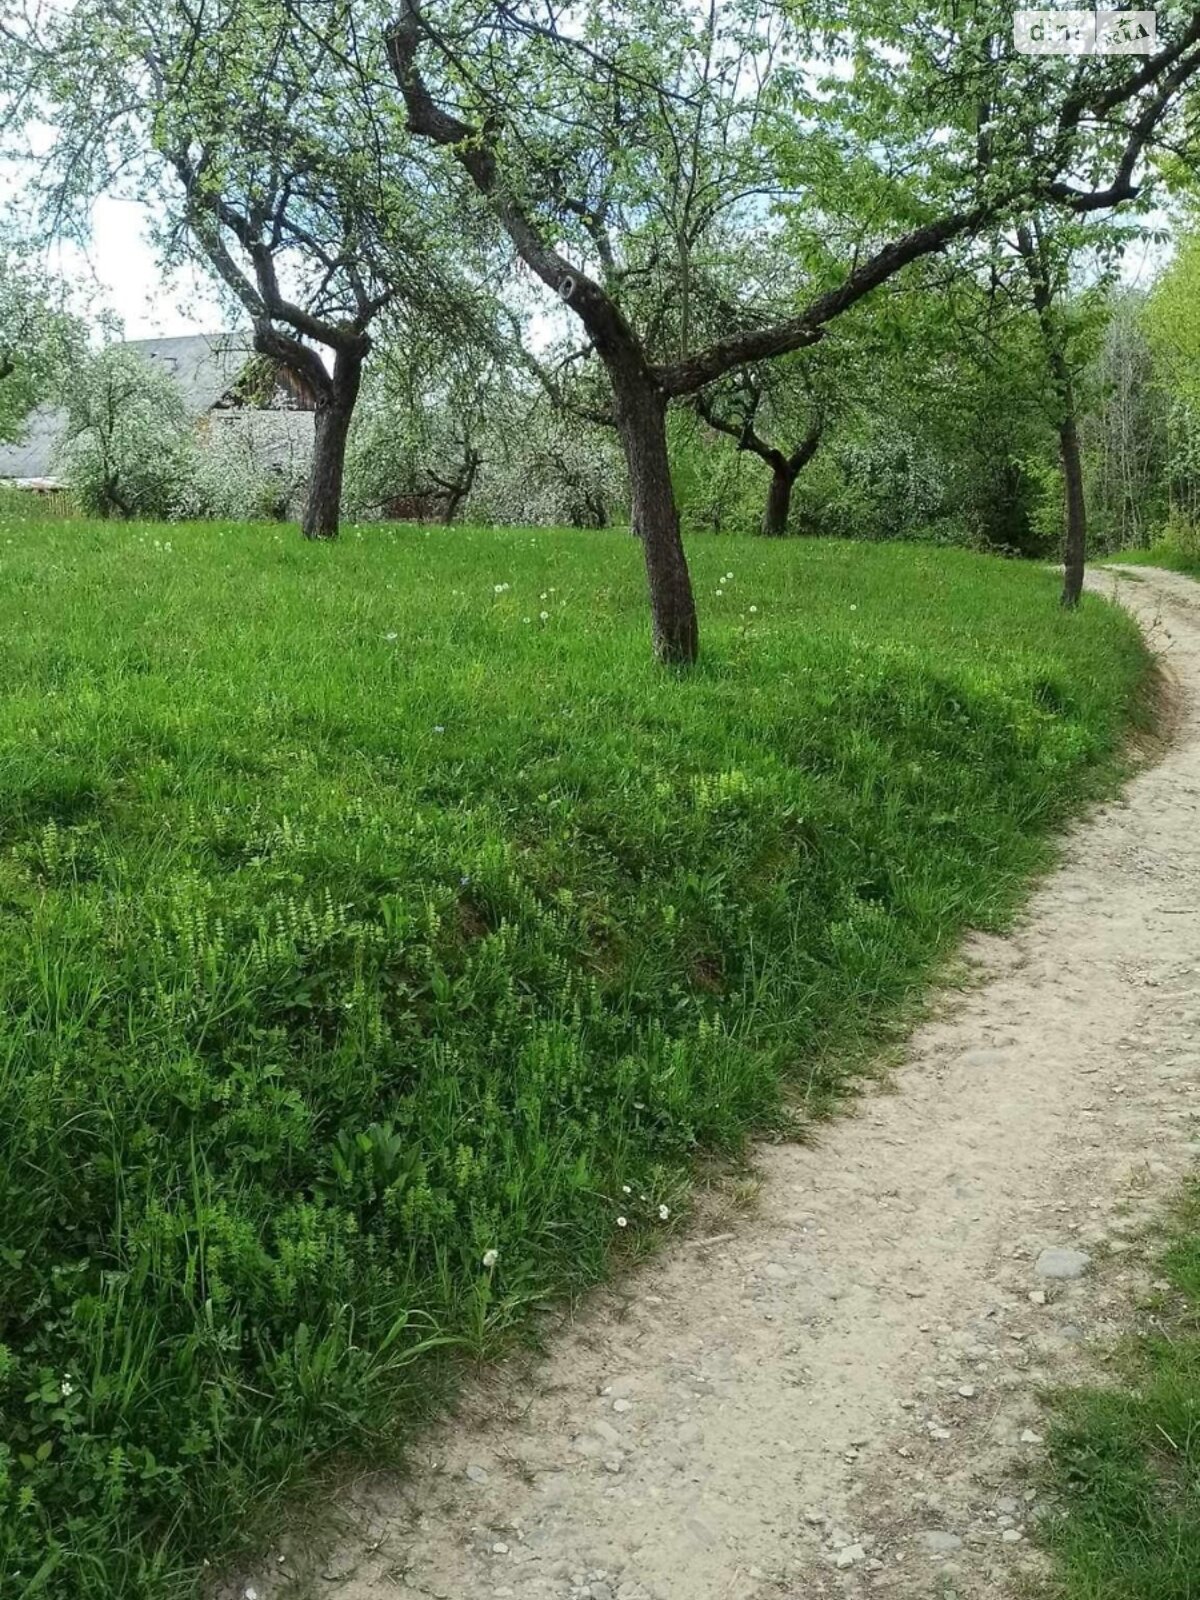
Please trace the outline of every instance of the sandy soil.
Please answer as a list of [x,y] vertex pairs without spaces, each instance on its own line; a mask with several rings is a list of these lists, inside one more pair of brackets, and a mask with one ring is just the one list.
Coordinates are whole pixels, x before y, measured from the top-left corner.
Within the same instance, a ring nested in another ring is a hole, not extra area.
[[[1135,1236],[1200,1149],[1200,584],[1141,568],[1132,578],[1098,573],[1092,583],[1131,605],[1163,659],[1174,711],[1170,741],[1114,801],[1078,826],[1011,938],[972,938],[963,953],[974,980],[945,991],[911,1041],[903,1066],[808,1145],[761,1148],[757,1205],[721,1225],[716,1241],[684,1236],[618,1288],[594,1296],[538,1364],[510,1363],[490,1374],[420,1448],[409,1480],[367,1480],[346,1491],[336,1552],[308,1568],[296,1546],[244,1581],[262,1599],[311,1591],[334,1600],[491,1600],[770,1600],[783,1596],[996,1597],[1011,1593],[1037,1559],[1027,1532],[1040,1507],[1028,1471],[1040,1458],[1039,1388],[1076,1368],[1083,1339],[1119,1325],[1147,1282]],[[1038,1263],[1044,1249],[1084,1252],[1077,1278],[1045,1278]]]

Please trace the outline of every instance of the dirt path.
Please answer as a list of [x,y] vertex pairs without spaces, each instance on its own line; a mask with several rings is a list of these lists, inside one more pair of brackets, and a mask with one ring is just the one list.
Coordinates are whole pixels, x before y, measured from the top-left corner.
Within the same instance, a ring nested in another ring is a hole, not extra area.
[[[1178,721],[1170,750],[1071,836],[1063,864],[1037,893],[1013,938],[973,940],[965,954],[982,981],[947,993],[914,1039],[890,1091],[876,1090],[823,1133],[818,1146],[762,1149],[760,1202],[713,1243],[684,1239],[622,1288],[596,1297],[540,1365],[498,1372],[422,1450],[410,1482],[361,1484],[346,1507],[346,1542],[310,1581],[330,1600],[491,1600],[769,1600],[783,1596],[999,1597],[1034,1556],[1023,1532],[1034,1498],[1023,1473],[1038,1456],[1038,1383],[1065,1374],[1082,1337],[1128,1307],[1142,1270],[1128,1241],[1200,1148],[1200,585],[1146,569],[1119,584],[1177,683]],[[1075,1280],[1038,1274],[1044,1249],[1083,1251],[1093,1258]],[[252,1582],[260,1598],[293,1592],[292,1556]],[[1119,579],[1103,573],[1093,583],[1110,592]]]

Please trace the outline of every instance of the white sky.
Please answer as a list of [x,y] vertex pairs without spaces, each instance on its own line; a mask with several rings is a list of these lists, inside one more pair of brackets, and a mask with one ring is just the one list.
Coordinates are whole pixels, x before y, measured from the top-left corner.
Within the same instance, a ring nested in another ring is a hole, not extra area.
[[93,238],[87,253],[65,247],[60,253],[62,275],[96,300],[95,309],[112,311],[121,321],[125,338],[162,337],[219,330],[229,325],[230,313],[220,302],[207,275],[190,268],[165,277],[145,236],[145,208],[136,202],[103,197],[93,209]]

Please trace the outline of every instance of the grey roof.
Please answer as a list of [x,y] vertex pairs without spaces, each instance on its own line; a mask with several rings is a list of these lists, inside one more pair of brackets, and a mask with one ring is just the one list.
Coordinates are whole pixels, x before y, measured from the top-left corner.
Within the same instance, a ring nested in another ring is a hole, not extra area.
[[[130,341],[118,347],[138,355],[154,367],[169,371],[181,390],[188,413],[196,418],[211,409],[232,387],[254,354],[252,333],[237,332]],[[22,440],[10,445],[0,444],[0,479],[54,478],[56,449],[65,429],[66,413],[62,408],[42,407],[30,414]]]
[[0,479],[47,479],[56,477],[55,458],[58,444],[66,428],[66,411],[60,408],[40,407],[27,418],[24,433],[16,443],[0,445]]
[[216,404],[234,384],[254,355],[253,335],[249,332],[196,335],[126,342],[121,348],[139,356],[153,367],[169,372],[181,390],[189,415],[199,416]]

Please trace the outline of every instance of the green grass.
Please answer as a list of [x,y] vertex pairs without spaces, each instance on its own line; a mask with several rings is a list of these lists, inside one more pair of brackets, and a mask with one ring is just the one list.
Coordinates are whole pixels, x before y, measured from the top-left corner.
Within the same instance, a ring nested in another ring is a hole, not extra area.
[[1127,550],[1102,558],[1104,563],[1113,563],[1125,565],[1146,565],[1193,575],[1200,574],[1200,553],[1195,553],[1189,548],[1180,548],[1177,543],[1162,542],[1148,549]]
[[1071,1390],[1055,1398],[1056,1424],[1050,1440],[1055,1486],[1067,1512],[1061,1521],[1048,1522],[1045,1533],[1055,1566],[1055,1593],[1063,1600],[1195,1600],[1200,1594],[1200,1184],[1193,1183],[1171,1226],[1171,1246],[1159,1268],[1172,1287],[1141,1318],[1149,1330],[1129,1338],[1113,1357],[1115,1385]]
[[703,665],[683,678],[651,665],[639,549],[626,535],[371,529],[331,547],[303,545],[293,530],[25,524],[0,520],[0,1163],[0,1594],[161,1598],[193,1593],[198,1570],[251,1538],[311,1464],[340,1449],[389,1450],[435,1394],[448,1356],[492,1351],[534,1301],[578,1291],[678,1212],[698,1152],[735,1153],[748,1130],[827,1110],[866,1047],[893,1032],[964,927],[1001,925],[1063,816],[1107,782],[1147,661],[1130,619],[1094,596],[1068,616],[1047,572],[951,550],[721,539],[691,548],[705,629]]

